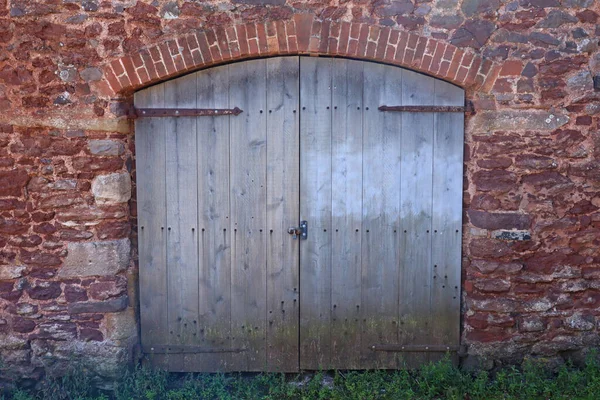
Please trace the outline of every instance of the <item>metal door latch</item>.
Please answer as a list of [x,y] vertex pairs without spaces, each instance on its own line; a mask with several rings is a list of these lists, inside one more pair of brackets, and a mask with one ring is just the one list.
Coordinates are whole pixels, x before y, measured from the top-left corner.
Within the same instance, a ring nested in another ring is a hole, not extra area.
[[293,235],[293,239],[298,239],[299,236],[301,240],[306,240],[308,234],[307,221],[301,221],[299,227],[293,227],[288,229],[288,233],[292,235]]

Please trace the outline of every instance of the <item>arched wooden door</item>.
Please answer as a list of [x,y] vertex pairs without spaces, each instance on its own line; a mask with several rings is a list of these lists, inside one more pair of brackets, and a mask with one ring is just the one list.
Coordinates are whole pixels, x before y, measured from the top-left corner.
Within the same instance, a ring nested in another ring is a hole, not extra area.
[[[302,369],[358,369],[415,366],[457,349],[459,342],[463,127],[463,115],[459,112],[464,100],[462,88],[401,68],[354,60],[307,57],[281,57],[248,61],[201,71],[137,92],[136,155],[142,347],[148,361],[172,371],[295,371]],[[190,109],[228,110],[240,108],[240,115],[176,116]],[[169,116],[147,117],[164,108]]]

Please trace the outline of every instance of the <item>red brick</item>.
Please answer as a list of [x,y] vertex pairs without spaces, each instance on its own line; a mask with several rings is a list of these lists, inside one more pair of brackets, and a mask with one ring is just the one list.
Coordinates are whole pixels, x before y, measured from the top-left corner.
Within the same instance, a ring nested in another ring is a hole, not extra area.
[[105,80],[100,80],[102,81],[94,82],[93,86],[98,93],[102,96],[107,97],[112,97],[116,94],[113,90],[109,83]]
[[235,32],[235,27],[229,27],[226,29],[226,33],[229,49],[230,50],[232,59],[237,59],[241,56],[239,43],[237,37],[236,30]]
[[192,57],[186,35],[176,40],[177,46],[181,48],[180,53],[183,59],[184,64],[186,69],[188,69],[194,66],[195,64]]
[[221,26],[216,28],[216,34],[219,47],[223,60],[226,61],[232,58],[231,52],[229,46],[229,44],[226,33],[225,28]]
[[298,51],[297,39],[295,31],[295,23],[292,19],[292,21],[287,21],[285,24],[285,29],[287,36],[288,52],[294,54],[296,54]]
[[481,65],[479,73],[485,76],[486,76],[491,69],[493,65],[492,61],[488,60],[489,59],[484,59]]
[[111,64],[110,64],[116,77],[118,77],[122,75],[126,72],[122,64],[121,65],[120,59],[119,59],[112,61]]
[[495,81],[498,76],[500,70],[500,66],[495,64],[492,67],[492,68],[488,74],[487,75],[481,87],[482,91],[487,92],[491,90],[491,89],[494,85]]
[[446,48],[445,44],[438,42],[436,45],[435,51],[429,68],[429,71],[434,74],[437,74],[440,68],[440,65]]
[[408,43],[409,35],[406,31],[401,31],[399,37],[399,39],[394,58],[397,62],[402,63],[406,49],[407,43]]
[[418,69],[421,65],[423,60],[423,54],[424,54],[428,39],[425,37],[420,37],[417,43],[415,53],[413,57],[412,66]]
[[190,54],[192,58],[192,65],[196,66],[200,66],[204,63],[201,50],[196,35],[189,35],[186,38],[187,48],[190,49]]
[[473,55],[469,53],[465,53],[462,60],[461,64],[457,72],[456,76],[455,81],[460,83],[464,82],[469,71],[470,66],[473,60]]
[[157,71],[151,56],[148,50],[143,50],[139,53],[144,63],[144,65],[150,77],[150,80],[156,80],[160,77]]
[[311,37],[315,37],[320,35],[321,33],[321,28],[322,22],[318,20],[314,19],[316,20],[313,20],[311,30]]
[[295,35],[293,36],[289,36],[288,34],[288,49],[290,53],[294,54],[298,53],[298,48],[297,39]]
[[[261,24],[256,24],[256,33],[258,40],[257,42],[258,46],[258,52],[261,54],[268,54],[269,50],[266,31],[266,27],[265,24],[259,23]],[[251,54],[258,54],[252,52],[252,44],[250,47],[251,51]]]
[[111,67],[112,66],[106,66],[104,69],[104,75],[108,84],[109,84],[113,92],[117,93],[118,92],[122,89],[121,83],[120,82],[115,75]]
[[398,42],[400,31],[396,29],[392,29],[391,31],[390,29],[390,34],[389,36],[388,43],[392,45],[396,45]]
[[205,31],[206,37],[206,38],[212,59],[213,62],[218,62],[222,60],[222,57],[221,52],[219,48],[216,33],[211,29]]
[[136,72],[142,84],[150,81],[151,79],[149,74],[144,65],[144,61],[140,53],[133,55],[132,59]]
[[249,54],[252,55],[259,54],[258,40],[258,36],[255,24],[246,24],[246,32],[248,40],[248,46]]
[[246,32],[246,26],[244,25],[237,25],[235,28],[236,30],[239,47],[240,53],[241,56],[245,56],[250,54],[249,51],[248,42]]
[[204,64],[208,64],[212,63],[213,59],[212,58],[212,54],[210,50],[208,41],[205,32],[200,32],[196,33],[196,38],[198,42],[200,50]]
[[378,40],[377,48],[375,54],[375,58],[380,60],[384,58],[385,52],[387,47],[388,41],[390,34],[390,28],[385,27],[387,28],[382,29]]
[[328,49],[327,54],[330,55],[337,55],[337,52],[338,42],[336,38],[330,37],[328,41]]
[[347,54],[348,50],[348,45],[350,34],[350,23],[348,22],[342,22],[341,27],[340,36],[339,36],[337,53],[340,54]]
[[170,51],[168,47],[168,44],[163,42],[157,46],[160,53],[168,75],[172,75],[178,72],[178,71],[172,59]]
[[480,66],[482,62],[482,58],[478,56],[475,56],[473,60],[472,64],[466,77],[463,83],[467,86],[471,86],[475,84],[475,79],[479,70]]
[[298,46],[299,52],[304,52],[308,51],[308,49],[313,21],[313,16],[309,14],[295,14],[294,17]]
[[420,37],[417,35],[410,33],[409,33],[403,60],[401,61],[405,65],[411,65],[413,58],[415,54],[415,50]]
[[172,60],[176,70],[176,72],[181,72],[185,70],[185,64],[183,58],[180,53],[179,46],[175,40],[167,41],[167,46],[169,50],[171,60]]
[[334,38],[338,39],[340,35],[341,27],[341,23],[340,23],[336,21],[332,21],[330,25],[330,29],[329,36],[330,38]]
[[369,41],[367,44],[366,52],[365,53],[365,57],[370,59],[374,59],[377,46],[378,45],[374,42]]
[[331,23],[331,21],[324,21],[321,25],[321,30],[320,37],[321,39],[318,51],[323,54],[327,54],[329,41],[328,41]]
[[523,69],[523,65],[522,61],[518,60],[509,60],[504,62],[503,61],[502,67],[500,71],[500,76],[516,76],[520,75]]
[[462,59],[465,54],[462,50],[457,49],[451,62],[447,73],[445,75],[448,79],[453,80],[454,80],[458,71],[458,69],[461,64]]
[[131,56],[127,56],[127,57],[120,58],[122,63],[125,68],[127,75],[132,85],[137,86],[138,86],[142,83],[139,78],[136,72]]
[[433,59],[432,55],[427,55],[424,55],[421,63],[420,70],[424,72],[426,72],[428,71],[431,64],[432,59]]
[[288,52],[287,37],[287,36],[284,23],[281,21],[277,21],[276,20],[275,27],[277,38],[279,49],[279,53],[280,53],[284,54]]
[[364,56],[366,52],[366,48],[368,43],[369,27],[367,24],[361,24],[359,37],[358,42],[358,46],[357,50],[356,55],[360,56]]
[[369,35],[368,40],[376,42],[378,40],[380,33],[381,29],[376,25],[371,25],[373,26],[369,26]]

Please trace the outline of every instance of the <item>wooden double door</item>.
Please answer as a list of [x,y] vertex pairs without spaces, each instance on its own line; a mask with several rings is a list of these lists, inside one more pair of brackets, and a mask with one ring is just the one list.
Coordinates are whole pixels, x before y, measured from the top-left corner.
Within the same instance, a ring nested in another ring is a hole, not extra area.
[[[464,105],[462,88],[401,68],[354,60],[308,57],[281,57],[242,62],[200,71],[138,92],[135,97],[136,108],[203,109],[242,109],[239,115],[140,118],[136,120],[136,163],[142,348],[149,363],[173,371],[297,371],[301,369],[357,369],[410,367],[441,357],[445,350],[455,351],[459,341],[463,135],[463,115],[459,113],[379,111],[380,105]],[[307,221],[307,238],[288,233],[302,221]]]

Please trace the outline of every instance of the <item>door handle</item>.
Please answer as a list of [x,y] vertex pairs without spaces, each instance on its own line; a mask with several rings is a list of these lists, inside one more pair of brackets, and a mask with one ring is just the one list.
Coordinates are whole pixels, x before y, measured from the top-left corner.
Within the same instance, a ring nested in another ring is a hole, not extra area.
[[302,240],[306,240],[308,234],[307,221],[300,221],[300,226],[296,227],[289,228],[288,230],[288,234],[293,235],[293,239],[297,239],[299,238]]

